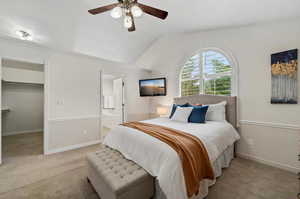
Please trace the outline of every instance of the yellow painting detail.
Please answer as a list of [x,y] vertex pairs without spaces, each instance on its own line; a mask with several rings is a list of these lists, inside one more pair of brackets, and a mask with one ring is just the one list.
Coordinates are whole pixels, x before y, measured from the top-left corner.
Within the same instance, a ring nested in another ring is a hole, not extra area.
[[291,61],[287,63],[283,63],[277,62],[277,63],[272,65],[272,74],[275,75],[287,75],[291,78],[296,78],[297,72],[297,60],[291,60]]

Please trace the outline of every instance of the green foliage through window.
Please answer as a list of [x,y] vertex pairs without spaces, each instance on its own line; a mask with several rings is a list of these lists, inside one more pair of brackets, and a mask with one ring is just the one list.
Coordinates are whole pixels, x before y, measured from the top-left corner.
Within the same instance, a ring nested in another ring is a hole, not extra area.
[[231,94],[231,77],[229,76],[226,76],[215,79],[207,80],[205,82],[205,94],[216,95],[223,95],[230,96]]
[[201,54],[198,54],[190,58],[184,66],[181,75],[181,96],[189,96],[196,95],[201,93],[213,95],[223,95],[230,96],[232,88],[231,89],[232,79],[232,67],[229,62],[225,56],[218,52],[212,51],[206,51]]
[[182,96],[189,96],[196,95],[200,93],[200,84],[199,80],[186,80],[188,81],[183,81],[181,82],[181,86]]

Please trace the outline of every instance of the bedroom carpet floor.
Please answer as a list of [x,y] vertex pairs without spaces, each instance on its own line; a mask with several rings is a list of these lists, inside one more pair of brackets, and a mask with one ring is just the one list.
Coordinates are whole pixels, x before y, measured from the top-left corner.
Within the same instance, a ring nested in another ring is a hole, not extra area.
[[[96,151],[99,145],[96,145],[62,153],[46,156],[42,155],[42,133],[33,133],[31,134],[3,137],[3,163],[0,167],[0,199],[100,199],[86,180],[86,174],[85,155],[90,152]],[[247,160],[238,158],[232,162],[230,168],[224,170],[223,176],[219,178],[216,184],[210,188],[208,199],[296,199],[296,194],[298,190],[298,182],[295,174]]]

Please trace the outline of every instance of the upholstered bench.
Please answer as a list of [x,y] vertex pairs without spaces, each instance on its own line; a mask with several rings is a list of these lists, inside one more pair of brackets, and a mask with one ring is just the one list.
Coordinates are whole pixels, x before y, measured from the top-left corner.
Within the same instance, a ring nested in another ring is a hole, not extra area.
[[88,180],[93,186],[93,187],[100,197],[102,199],[149,199],[153,197],[154,193],[154,178],[151,176],[142,168],[135,163],[124,158],[124,156],[117,151],[105,146],[103,146],[100,150],[94,153],[88,154],[87,158],[88,172]]

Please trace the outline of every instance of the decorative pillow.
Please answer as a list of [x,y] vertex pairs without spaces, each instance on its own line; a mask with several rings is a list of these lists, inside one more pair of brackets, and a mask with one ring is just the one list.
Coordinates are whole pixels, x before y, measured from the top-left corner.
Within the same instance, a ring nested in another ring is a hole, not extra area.
[[208,105],[209,107],[207,111],[206,118],[207,121],[226,121],[226,109],[225,109],[227,102],[225,101],[222,102],[217,104],[214,104]]
[[188,119],[188,122],[193,123],[205,123],[206,119],[206,114],[209,107],[207,106],[194,106],[192,111]]
[[182,107],[178,106],[176,109],[176,110],[171,119],[171,120],[176,121],[184,122],[188,122],[189,117],[193,109],[193,107]]
[[170,120],[173,116],[175,112],[177,107],[190,107],[192,106],[188,103],[181,105],[179,105],[173,104],[170,116],[169,115]]

